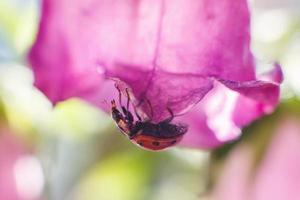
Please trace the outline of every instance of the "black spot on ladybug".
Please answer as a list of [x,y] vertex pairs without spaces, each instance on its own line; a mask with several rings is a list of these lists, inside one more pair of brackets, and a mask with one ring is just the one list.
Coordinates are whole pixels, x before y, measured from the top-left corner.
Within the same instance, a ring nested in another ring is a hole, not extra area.
[[137,143],[141,146],[144,146],[142,142],[138,141]]
[[159,146],[161,144],[157,141],[154,141],[151,143],[155,146]]

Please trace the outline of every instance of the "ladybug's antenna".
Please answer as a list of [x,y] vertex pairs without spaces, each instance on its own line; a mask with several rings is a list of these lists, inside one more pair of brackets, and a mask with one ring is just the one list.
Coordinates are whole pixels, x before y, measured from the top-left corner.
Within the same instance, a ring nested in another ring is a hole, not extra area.
[[116,108],[116,104],[114,98],[111,102],[111,104],[112,108]]

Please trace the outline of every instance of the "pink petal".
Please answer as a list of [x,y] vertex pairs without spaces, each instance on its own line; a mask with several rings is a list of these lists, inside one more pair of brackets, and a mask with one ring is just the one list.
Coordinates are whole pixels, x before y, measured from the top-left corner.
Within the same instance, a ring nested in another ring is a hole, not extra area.
[[277,105],[279,96],[279,88],[278,84],[259,81],[253,81],[239,82],[219,80],[220,81],[215,81],[214,89],[209,92],[199,104],[183,117],[179,119],[189,125],[189,131],[186,135],[181,144],[185,146],[195,147],[210,148],[218,146],[224,143],[235,139],[240,136],[242,127],[248,124],[262,115],[271,113]]
[[269,71],[259,76],[259,79],[266,81],[278,83],[282,83],[284,76],[283,78],[283,73],[281,69],[281,67],[279,63],[275,63],[273,68]]
[[255,78],[252,55],[249,49],[249,13],[246,0],[205,0],[201,1],[187,0],[170,0],[165,3],[164,15],[162,26],[162,32],[160,40],[158,59],[158,67],[164,70],[180,73],[195,73],[208,76],[213,76],[225,79],[236,80],[250,80]]

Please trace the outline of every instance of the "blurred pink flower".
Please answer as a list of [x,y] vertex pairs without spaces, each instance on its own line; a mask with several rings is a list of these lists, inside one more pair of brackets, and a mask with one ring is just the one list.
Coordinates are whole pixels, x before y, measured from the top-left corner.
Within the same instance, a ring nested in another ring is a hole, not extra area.
[[174,113],[181,116],[176,119],[189,125],[189,130],[181,144],[193,147],[211,148],[238,137],[241,132],[240,128],[266,113],[272,112],[278,101],[279,91],[279,83],[283,79],[279,65],[267,75],[267,81],[258,80],[255,71],[254,60],[249,48],[250,37],[249,32],[249,12],[246,0],[157,0],[72,0],[67,1],[55,0],[43,0],[41,23],[36,41],[28,55],[35,75],[35,85],[43,91],[53,103],[73,97],[80,97],[107,110],[101,102],[105,99],[110,100],[117,92],[109,78],[116,78],[130,87],[142,110],[149,116],[150,112],[149,105],[143,100],[148,99],[153,107],[153,121],[159,121],[169,116],[167,107],[171,108]]
[[40,199],[43,187],[43,179],[42,170],[40,165],[38,161],[34,157],[30,155],[24,145],[12,134],[6,129],[0,127],[0,200],[35,200]]
[[254,159],[251,149],[245,146],[241,146],[233,151],[225,164],[225,166],[221,176],[214,190],[214,200],[281,200],[285,199],[292,200],[298,200],[300,196],[300,153],[299,149],[300,145],[300,121],[297,119],[287,119],[283,122],[282,122],[275,133],[270,145],[268,147],[265,155],[256,170],[254,171],[253,165]]
[[0,182],[0,199],[5,199],[14,200],[20,199],[20,198],[17,191],[15,179],[13,171],[13,168],[16,160],[23,154],[24,154],[24,150],[23,147],[21,147],[19,143],[14,140],[11,136],[4,131],[0,129]]

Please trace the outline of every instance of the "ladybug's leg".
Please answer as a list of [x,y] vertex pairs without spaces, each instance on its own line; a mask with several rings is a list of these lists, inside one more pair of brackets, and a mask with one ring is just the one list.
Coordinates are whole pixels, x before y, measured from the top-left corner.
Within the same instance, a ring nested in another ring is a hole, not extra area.
[[129,110],[129,102],[131,101],[129,93],[128,88],[126,88],[127,100],[126,109]]
[[168,112],[170,113],[170,117],[166,119],[163,121],[161,122],[164,123],[169,123],[174,119],[174,115],[173,111],[169,108],[167,107]]
[[132,106],[134,110],[134,112],[139,121],[143,121],[142,120],[140,116],[137,111],[136,107],[131,100],[130,97],[129,93],[128,88],[126,88],[127,100],[127,105],[126,106],[128,111],[129,109],[129,104],[131,101],[132,105]]
[[130,98],[128,90],[128,88],[126,88],[127,98],[127,103],[126,108],[123,106],[121,107],[123,112],[126,117],[126,119],[128,122],[131,127],[133,125],[133,121],[134,121],[133,117],[130,111],[129,110],[129,106]]
[[143,121],[142,120],[140,116],[137,111],[136,107],[133,105],[133,107],[135,114],[139,121]]
[[130,111],[126,110],[127,109],[123,106],[122,105],[122,110],[125,116],[125,118],[128,122],[131,126],[132,125],[134,120],[132,115]]
[[149,106],[150,110],[150,122],[152,120],[153,116],[153,109],[150,101],[146,98],[146,100]]
[[119,98],[118,98],[119,100],[119,104],[122,108],[122,96],[120,88],[116,85],[118,84],[115,84],[116,89],[118,90]]
[[147,98],[144,98],[135,106],[134,104],[133,107],[136,115],[140,122],[141,121],[143,120],[141,118],[137,113],[136,107],[139,107],[145,100],[146,99],[147,104],[148,103],[150,110],[150,119],[146,120],[149,121],[151,121],[153,117],[153,111],[152,106],[149,100]]

